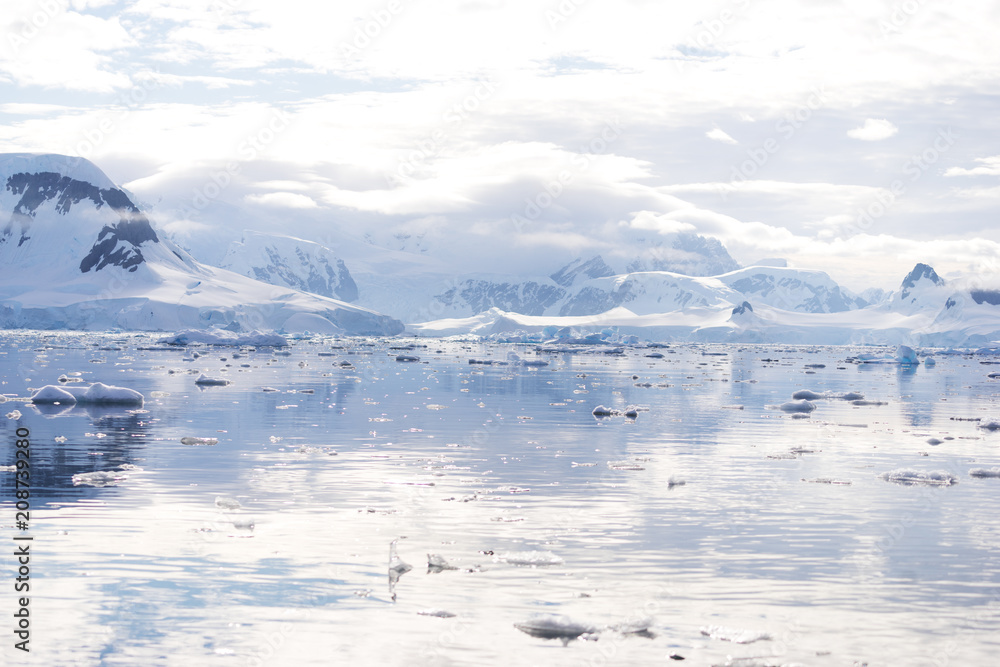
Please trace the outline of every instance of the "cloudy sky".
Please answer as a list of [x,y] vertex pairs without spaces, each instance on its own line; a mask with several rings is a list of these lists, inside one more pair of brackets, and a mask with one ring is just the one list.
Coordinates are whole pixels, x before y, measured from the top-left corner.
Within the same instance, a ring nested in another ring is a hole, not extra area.
[[153,208],[155,222],[209,261],[244,228],[276,230],[332,245],[368,234],[379,243],[463,261],[480,270],[547,273],[574,256],[619,253],[674,231],[693,231],[720,239],[739,263],[780,256],[794,266],[823,269],[848,288],[894,287],[917,260],[933,264],[940,272],[1000,272],[1000,135],[997,131],[1000,87],[1000,4],[969,1],[955,7],[929,0],[813,2],[738,0],[710,3],[586,0],[385,0],[345,3],[248,0],[16,0],[0,18],[0,152],[51,152],[86,156]]

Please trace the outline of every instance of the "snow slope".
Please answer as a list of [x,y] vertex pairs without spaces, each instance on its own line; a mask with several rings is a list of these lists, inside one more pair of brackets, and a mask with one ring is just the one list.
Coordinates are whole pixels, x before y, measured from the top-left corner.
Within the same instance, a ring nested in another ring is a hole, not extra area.
[[284,329],[290,331],[393,334],[403,330],[400,321],[335,300],[263,283],[228,271],[203,265],[159,234],[148,218],[94,164],[82,159],[56,155],[0,154],[0,327],[163,330],[217,326],[235,329]]
[[320,244],[288,236],[249,231],[244,231],[242,241],[231,244],[220,266],[225,269],[274,285],[287,287],[349,302],[356,301],[358,297],[358,288],[343,260],[335,256],[331,250]]

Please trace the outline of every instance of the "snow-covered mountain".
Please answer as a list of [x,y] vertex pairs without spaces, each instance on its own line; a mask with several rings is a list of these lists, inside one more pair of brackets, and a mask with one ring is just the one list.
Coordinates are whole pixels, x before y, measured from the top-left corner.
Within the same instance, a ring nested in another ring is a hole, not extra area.
[[[407,325],[410,330],[421,335],[468,333],[506,335],[517,332],[528,334],[572,328],[583,334],[614,329],[621,335],[634,335],[651,340],[833,344],[895,344],[966,347],[995,346],[1000,339],[1000,290],[982,286],[982,276],[975,287],[952,285],[940,278],[932,268],[920,263],[903,279],[900,290],[879,303],[859,308],[850,292],[834,290],[819,272],[805,271],[795,274],[779,267],[752,267],[713,278],[695,278],[662,272],[648,272],[590,280],[582,284],[592,289],[604,283],[602,294],[625,294],[619,306],[598,314],[551,314],[531,316],[494,309],[464,318],[448,318]],[[730,286],[740,285],[747,276],[758,276],[751,284],[766,286],[746,298]],[[823,306],[816,310],[782,307],[786,304]],[[849,308],[832,310],[842,297]]]
[[402,324],[392,318],[336,300],[270,285],[224,270],[202,265],[162,236],[142,211],[91,162],[78,158],[21,153],[0,156],[0,326],[38,328],[168,330],[216,325],[239,329],[281,329],[297,331],[392,334],[402,330]]
[[231,244],[220,266],[225,269],[274,285],[287,287],[349,302],[357,301],[359,295],[357,286],[343,260],[339,258],[328,248],[320,244],[288,236],[249,231],[245,231],[241,241]]
[[717,239],[690,233],[677,233],[666,239],[659,238],[653,239],[640,238],[636,240],[644,249],[623,268],[625,273],[653,271],[665,271],[692,276],[713,276],[739,269],[739,265],[729,254],[725,247]]
[[730,272],[716,277],[721,281],[753,303],[764,304],[787,310],[814,313],[831,313],[857,309],[870,305],[867,301],[840,286],[823,271],[756,266]]

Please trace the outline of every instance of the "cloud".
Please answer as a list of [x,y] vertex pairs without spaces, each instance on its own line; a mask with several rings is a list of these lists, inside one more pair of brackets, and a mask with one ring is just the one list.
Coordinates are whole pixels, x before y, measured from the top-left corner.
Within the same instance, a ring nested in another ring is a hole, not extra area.
[[886,119],[878,119],[868,118],[861,127],[855,128],[847,132],[847,136],[857,139],[867,141],[878,141],[886,139],[898,133],[898,127]]
[[719,128],[715,128],[705,133],[707,137],[713,140],[729,144],[737,144],[738,142],[725,132]]
[[296,193],[286,192],[275,192],[266,194],[252,195],[246,195],[245,200],[252,204],[257,204],[274,207],[306,209],[313,208],[318,208],[318,204],[308,196]]
[[944,172],[944,176],[948,177],[961,176],[978,176],[982,175],[995,176],[1000,176],[1000,155],[982,158],[977,158],[974,160],[982,165],[969,169],[958,167],[951,167]]

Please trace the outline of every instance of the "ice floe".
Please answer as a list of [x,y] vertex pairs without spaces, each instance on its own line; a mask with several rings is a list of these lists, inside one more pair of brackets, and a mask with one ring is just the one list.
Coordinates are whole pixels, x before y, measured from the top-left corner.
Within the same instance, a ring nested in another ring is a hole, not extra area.
[[427,554],[427,573],[439,573],[446,570],[455,570],[459,568],[452,565],[442,556],[438,554]]
[[456,616],[455,613],[442,609],[431,608],[431,609],[418,610],[418,615],[442,618],[452,618]]
[[128,479],[130,472],[137,471],[141,471],[142,469],[131,464],[123,464],[116,469],[89,472],[76,474],[71,477],[74,486],[86,485],[97,487],[103,487],[115,485],[119,482]]
[[232,382],[226,379],[210,377],[203,374],[201,374],[198,379],[194,380],[196,385],[207,386],[224,386],[229,384]]
[[45,405],[57,404],[64,405],[71,405],[142,406],[144,402],[144,396],[139,392],[128,388],[108,385],[98,382],[88,387],[60,387],[53,385],[47,385],[41,388],[32,395],[31,400],[34,404]]
[[1000,478],[1000,467],[994,467],[992,468],[974,468],[969,471],[969,476],[976,478]]
[[185,445],[192,446],[210,446],[218,444],[218,439],[209,437],[198,437],[188,436],[180,438],[180,442]]
[[402,560],[397,553],[397,540],[393,540],[390,544],[390,548],[388,568],[389,586],[389,590],[392,601],[396,600],[395,588],[401,576],[413,569],[412,566]]
[[560,639],[565,646],[570,641],[585,635],[597,632],[597,628],[590,624],[576,621],[564,615],[558,614],[535,614],[524,621],[514,624],[515,628],[534,637],[545,639]]
[[193,344],[236,346],[282,347],[289,345],[287,339],[279,334],[254,331],[242,334],[223,330],[197,330],[192,329],[181,331],[171,336],[161,338],[157,342],[171,345],[182,346]]
[[897,469],[878,475],[881,479],[898,484],[909,485],[948,486],[958,483],[958,478],[953,474],[943,471],[919,471],[911,469]]
[[779,409],[784,412],[795,413],[808,413],[813,411],[817,408],[815,404],[807,400],[803,399],[803,400],[790,401],[780,405]]

